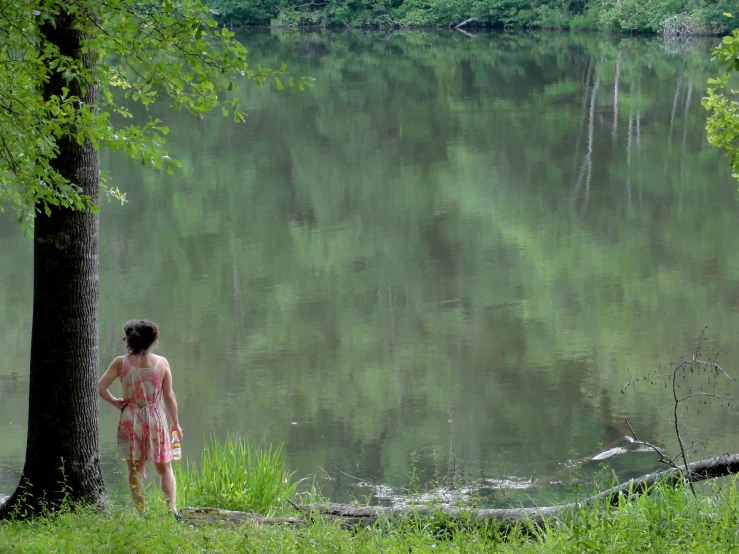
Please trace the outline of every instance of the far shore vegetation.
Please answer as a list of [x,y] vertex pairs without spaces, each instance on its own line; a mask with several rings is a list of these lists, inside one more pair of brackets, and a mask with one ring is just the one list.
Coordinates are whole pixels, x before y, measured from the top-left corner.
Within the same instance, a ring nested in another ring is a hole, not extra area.
[[593,30],[620,33],[660,33],[677,36],[726,34],[737,27],[737,22],[724,14],[739,13],[739,1],[734,0],[382,0],[371,2],[355,2],[351,0],[334,0],[305,2],[288,0],[206,0],[206,4],[215,12],[216,19],[223,25],[288,27],[293,26],[381,27],[450,27],[470,30],[475,27],[515,29],[536,28],[564,30]]

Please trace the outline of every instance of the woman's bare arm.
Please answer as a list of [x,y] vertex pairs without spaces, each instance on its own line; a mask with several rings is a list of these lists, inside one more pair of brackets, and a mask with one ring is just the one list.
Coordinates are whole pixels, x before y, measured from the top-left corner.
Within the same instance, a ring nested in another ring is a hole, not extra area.
[[178,415],[178,409],[175,395],[172,384],[172,376],[170,367],[168,361],[161,357],[165,372],[162,384],[163,397],[164,403],[171,421],[170,432],[177,432],[181,440],[182,438],[182,430],[179,424]]
[[99,395],[102,399],[121,410],[125,407],[125,401],[120,398],[115,398],[108,389],[111,384],[119,377],[122,364],[122,357],[116,357],[111,363],[107,370],[99,380]]

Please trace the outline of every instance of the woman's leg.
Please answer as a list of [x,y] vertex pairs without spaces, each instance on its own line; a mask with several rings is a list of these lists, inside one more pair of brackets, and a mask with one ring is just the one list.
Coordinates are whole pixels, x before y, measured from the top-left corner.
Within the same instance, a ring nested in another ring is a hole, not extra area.
[[168,499],[169,507],[171,511],[176,512],[176,485],[171,462],[167,462],[161,463],[155,462],[156,469],[160,476],[160,485],[162,491]]
[[139,511],[143,510],[144,506],[144,483],[143,481],[144,461],[127,460],[129,475],[129,484],[134,503]]

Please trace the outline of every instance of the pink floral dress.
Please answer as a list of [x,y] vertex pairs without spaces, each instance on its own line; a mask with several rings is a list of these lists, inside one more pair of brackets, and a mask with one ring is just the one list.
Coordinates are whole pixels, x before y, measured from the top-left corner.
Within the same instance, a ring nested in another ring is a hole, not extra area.
[[117,457],[120,459],[142,461],[169,462],[172,458],[171,445],[167,425],[167,420],[162,407],[162,377],[158,369],[159,357],[153,368],[139,368],[132,365],[127,356],[124,356],[120,376],[123,394],[123,398],[127,403],[120,416],[117,435]]

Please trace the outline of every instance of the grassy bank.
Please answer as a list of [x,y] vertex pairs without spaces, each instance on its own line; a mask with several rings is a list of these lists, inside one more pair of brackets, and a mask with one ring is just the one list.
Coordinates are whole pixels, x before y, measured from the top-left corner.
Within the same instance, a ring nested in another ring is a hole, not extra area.
[[[298,527],[266,526],[250,523],[239,526],[217,524],[198,527],[178,523],[167,510],[162,496],[151,484],[147,490],[147,509],[143,516],[133,509],[127,495],[113,502],[108,513],[86,510],[64,510],[60,513],[30,521],[0,522],[0,552],[137,552],[145,553],[196,552],[403,552],[519,552],[523,553],[576,552],[734,552],[739,550],[739,533],[737,529],[739,506],[735,481],[724,481],[721,489],[706,488],[697,500],[688,490],[658,486],[649,494],[612,508],[590,507],[564,521],[551,521],[545,529],[519,527],[503,535],[494,523],[482,524],[459,518],[452,520],[443,515],[394,521],[380,521],[372,527],[348,531],[320,519],[309,521]],[[189,461],[177,466],[180,505],[211,506],[269,514],[294,513],[286,499],[316,501],[314,490],[304,499],[298,498],[297,485],[286,468],[282,448],[230,438],[222,442],[212,439],[199,460]]]
[[387,522],[353,532],[319,521],[298,528],[280,527],[261,527],[252,523],[237,527],[195,528],[175,522],[161,504],[149,508],[147,516],[141,516],[131,509],[113,508],[108,515],[84,511],[76,513],[68,512],[31,522],[0,523],[0,552],[238,552],[517,552],[526,553],[637,552],[641,551],[706,553],[738,551],[737,514],[739,508],[733,486],[727,486],[724,493],[695,500],[684,490],[661,489],[651,496],[642,498],[604,513],[594,509],[585,510],[569,521],[553,524],[545,531],[527,535],[517,531],[503,538],[491,527],[471,527],[439,519],[427,519],[391,524]]

